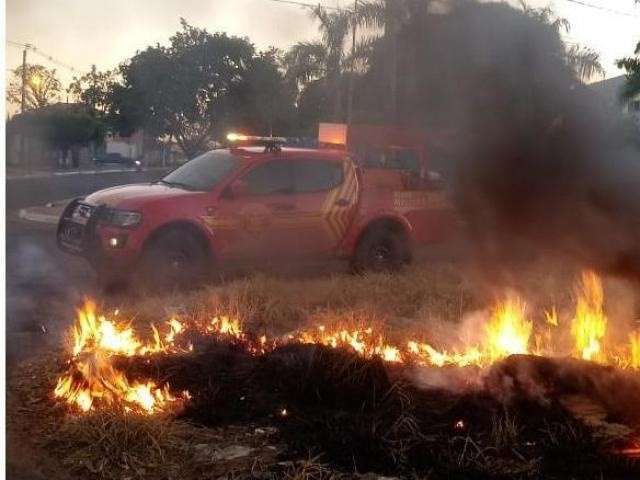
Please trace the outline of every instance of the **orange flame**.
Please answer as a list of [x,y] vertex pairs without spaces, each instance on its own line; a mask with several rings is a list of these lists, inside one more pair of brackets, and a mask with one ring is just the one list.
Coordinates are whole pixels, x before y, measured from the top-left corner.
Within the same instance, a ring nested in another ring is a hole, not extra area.
[[[169,404],[177,399],[169,393],[168,384],[161,389],[152,381],[130,383],[124,375],[112,366],[111,357],[116,354],[126,356],[142,355],[165,350],[154,327],[154,342],[146,345],[136,338],[133,329],[129,326],[118,325],[101,316],[97,317],[95,313],[95,304],[87,300],[84,307],[78,311],[77,321],[72,330],[73,341],[71,365],[68,373],[59,378],[54,391],[54,396],[61,399],[85,412],[91,410],[96,403],[112,406],[121,405],[126,409],[151,413],[163,410]],[[175,323],[171,323],[172,329],[167,338],[174,333]]]
[[604,359],[603,342],[607,325],[607,318],[604,313],[603,306],[603,290],[600,278],[593,271],[585,271],[582,275],[582,281],[579,288],[575,316],[572,323],[571,332],[574,337],[576,354],[580,358],[587,360],[595,360],[600,361]]
[[636,331],[629,335],[630,344],[629,367],[636,369],[640,369],[640,331]]
[[511,296],[496,307],[489,322],[486,327],[487,339],[487,349],[488,357],[492,362],[513,354],[524,354],[529,353],[529,341],[532,330],[532,324],[525,317],[525,304],[519,298]]
[[339,329],[329,330],[323,325],[319,325],[315,331],[301,331],[295,340],[304,344],[318,344],[328,346],[334,348],[349,348],[353,350],[357,353],[367,358],[374,356],[379,356],[384,360],[390,362],[402,362],[402,357],[400,349],[392,345],[386,343],[383,336],[375,333],[371,327],[363,328]]
[[[369,326],[319,326],[282,337],[268,338],[266,334],[254,337],[243,333],[240,320],[223,315],[216,316],[199,324],[187,323],[172,316],[163,328],[163,334],[152,324],[152,341],[145,342],[138,338],[130,325],[123,321],[114,322],[96,314],[95,304],[89,300],[79,312],[72,330],[73,343],[69,371],[60,377],[54,390],[54,396],[82,411],[87,411],[105,406],[121,406],[126,410],[152,414],[166,410],[178,400],[186,401],[192,397],[187,391],[175,396],[169,392],[169,385],[159,386],[154,381],[131,382],[112,365],[113,356],[135,356],[156,353],[169,354],[192,351],[194,347],[180,338],[186,331],[193,330],[237,342],[253,355],[264,354],[283,344],[294,342],[349,349],[366,358],[377,356],[386,362],[401,363],[407,362],[434,367],[485,367],[512,354],[558,354],[553,350],[552,332],[559,330],[560,323],[555,308],[545,313],[546,321],[534,332],[533,323],[527,319],[525,302],[513,294],[495,305],[482,329],[484,341],[457,349],[438,349],[428,343],[410,339],[396,345],[387,341],[382,333]],[[599,277],[594,272],[584,272],[581,279],[575,313],[571,326],[574,342],[574,355],[578,358],[609,363],[624,368],[640,369],[640,330],[630,334],[628,345],[607,352],[603,349],[607,323],[603,305],[603,288]]]

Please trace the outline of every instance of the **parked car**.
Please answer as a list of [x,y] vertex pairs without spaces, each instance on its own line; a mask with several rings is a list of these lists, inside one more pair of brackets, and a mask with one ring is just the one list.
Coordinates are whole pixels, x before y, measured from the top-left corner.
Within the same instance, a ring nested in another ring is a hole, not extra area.
[[140,168],[141,166],[141,162],[130,158],[118,153],[111,152],[113,153],[106,153],[95,156],[93,159],[96,165],[114,164],[127,165],[125,166]]
[[442,190],[418,189],[406,181],[406,172],[388,169],[361,170],[352,155],[343,150],[326,150],[246,147],[214,150],[192,159],[157,182],[113,187],[73,200],[62,213],[57,232],[58,244],[63,251],[86,257],[102,275],[141,273],[145,278],[179,284],[209,275],[216,265],[242,261],[313,258],[340,258],[349,260],[354,270],[395,270],[410,261],[415,245],[444,241],[448,237],[455,222],[451,207]]

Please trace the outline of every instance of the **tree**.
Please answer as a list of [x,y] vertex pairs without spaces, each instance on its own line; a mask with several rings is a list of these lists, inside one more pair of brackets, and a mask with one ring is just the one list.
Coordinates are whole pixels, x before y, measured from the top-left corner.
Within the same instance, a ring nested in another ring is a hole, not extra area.
[[343,116],[341,78],[345,63],[344,46],[351,24],[351,12],[341,10],[329,12],[319,5],[312,10],[313,17],[319,20],[319,29],[321,33],[323,44],[326,50],[326,54],[324,58],[327,82],[329,87],[333,94],[333,121],[341,121]]
[[[387,92],[385,114],[393,124],[397,121],[398,98],[398,35],[401,28],[407,21],[410,16],[410,4],[415,3],[410,0],[375,0],[361,4],[355,13],[355,20],[358,24],[370,28],[381,29],[383,33],[380,44],[386,60],[384,64],[385,90]],[[368,46],[364,43],[359,49],[366,50]],[[371,54],[371,45],[368,45],[369,51]]]
[[[43,107],[50,104],[53,100],[57,98],[61,90],[61,83],[56,77],[56,70],[47,68],[41,65],[35,64],[27,64],[24,76],[26,78],[25,95],[25,109],[35,109]],[[22,95],[23,73],[23,67],[21,66],[13,70],[13,78],[8,85],[6,97],[8,102],[18,105],[21,104]]]
[[206,148],[213,134],[221,132],[228,117],[228,95],[243,79],[254,57],[254,47],[247,39],[227,36],[223,33],[210,34],[207,30],[193,27],[182,18],[181,23],[182,29],[172,36],[168,47],[157,45],[138,53],[119,68],[123,81],[122,86],[114,88],[112,95],[114,110],[125,118],[128,125],[143,126],[153,135],[174,138],[187,156],[192,156]]
[[569,66],[576,74],[581,81],[586,81],[597,75],[604,77],[605,71],[600,61],[600,54],[588,47],[577,45],[571,45],[567,51],[567,62]]
[[230,121],[238,128],[260,134],[271,135],[281,133],[290,129],[293,123],[296,88],[290,83],[285,81],[284,76],[279,67],[282,62],[281,52],[274,47],[253,58],[240,82],[236,84],[229,92],[230,104],[228,108]]
[[549,25],[559,34],[563,31],[569,33],[571,26],[569,21],[565,18],[557,16],[550,7],[534,8],[528,5],[525,0],[520,0],[520,5],[524,13],[531,18],[532,18],[541,23]]
[[[600,55],[593,49],[580,45],[574,44],[566,48],[565,56],[567,64],[580,80],[584,82],[596,75],[605,76],[605,71],[600,61]],[[549,25],[555,30],[558,35],[563,31],[568,34],[571,29],[571,24],[567,19],[557,16],[550,7],[538,8],[529,7],[525,0],[520,0],[520,4],[524,13],[528,16],[543,24]]]
[[69,86],[68,92],[74,95],[83,103],[88,106],[91,110],[104,115],[108,113],[110,102],[110,95],[116,81],[116,71],[111,71],[99,72],[93,64],[90,72],[80,77],[75,77]]
[[37,138],[50,145],[55,149],[60,151],[62,158],[65,158],[72,147],[86,145],[90,142],[101,142],[104,137],[104,125],[92,114],[85,108],[66,104],[56,104],[25,112],[17,115],[12,118],[6,128],[17,131],[28,137]]
[[617,61],[618,68],[623,68],[626,72],[626,83],[621,96],[625,99],[631,99],[640,93],[640,41],[636,46],[633,57],[629,57],[623,58]]
[[285,76],[288,81],[295,86],[296,90],[299,92],[309,83],[327,75],[327,60],[328,54],[327,47],[323,44],[319,42],[298,42],[287,51],[282,60],[282,63],[285,70]]

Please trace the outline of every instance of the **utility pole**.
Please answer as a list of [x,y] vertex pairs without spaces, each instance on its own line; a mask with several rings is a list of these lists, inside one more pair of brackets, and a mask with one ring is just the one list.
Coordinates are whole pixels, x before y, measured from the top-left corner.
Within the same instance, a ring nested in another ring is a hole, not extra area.
[[356,37],[357,21],[357,6],[358,0],[354,0],[354,4],[352,16],[352,41],[350,73],[348,88],[347,122],[348,127],[352,124],[353,114],[353,102],[354,88],[355,66]]
[[21,113],[24,113],[25,109],[26,93],[27,71],[26,73],[27,63],[27,49],[28,45],[25,45],[23,50],[22,61],[22,76],[21,99]]
[[[27,72],[27,50],[29,46],[28,44],[24,45],[22,60],[22,75],[21,98],[21,114],[24,114],[25,110],[26,96]],[[25,151],[26,142],[25,141],[25,136],[24,123],[23,126],[23,130],[20,135],[20,161],[21,165],[26,165],[28,173],[31,173],[31,162],[26,158]]]

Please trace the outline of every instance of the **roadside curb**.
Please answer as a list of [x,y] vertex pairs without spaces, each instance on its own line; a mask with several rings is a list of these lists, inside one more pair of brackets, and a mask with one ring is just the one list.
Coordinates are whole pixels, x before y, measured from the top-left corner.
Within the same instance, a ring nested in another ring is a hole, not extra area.
[[[53,224],[57,224],[59,220],[60,213],[55,214],[51,213],[42,213],[35,210],[31,208],[24,208],[19,210],[18,215],[20,219],[24,220],[38,223]],[[35,208],[41,208],[40,206]]]

